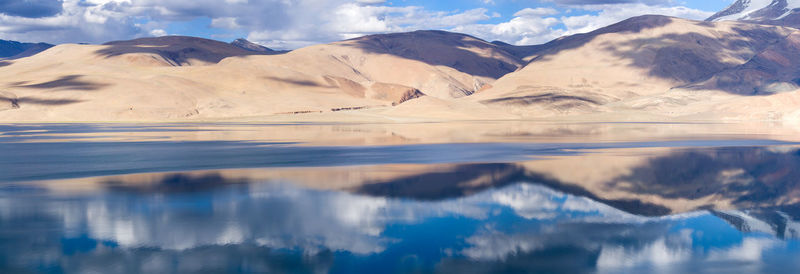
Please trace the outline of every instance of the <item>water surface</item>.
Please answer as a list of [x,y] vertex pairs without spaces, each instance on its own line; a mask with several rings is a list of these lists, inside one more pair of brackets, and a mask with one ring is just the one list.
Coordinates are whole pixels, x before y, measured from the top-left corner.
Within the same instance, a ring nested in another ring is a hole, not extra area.
[[317,124],[272,125],[242,124],[108,125],[55,124],[0,125],[0,257],[0,272],[88,273],[197,272],[400,273],[414,272],[463,273],[527,272],[566,273],[741,273],[775,273],[800,268],[800,181],[800,146],[792,140],[792,131],[711,124],[593,124],[495,123],[373,125]]

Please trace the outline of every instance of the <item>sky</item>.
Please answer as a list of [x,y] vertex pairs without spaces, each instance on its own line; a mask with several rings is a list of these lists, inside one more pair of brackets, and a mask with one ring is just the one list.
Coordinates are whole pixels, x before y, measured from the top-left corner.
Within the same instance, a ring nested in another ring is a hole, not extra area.
[[29,42],[68,43],[99,43],[150,36],[187,35],[226,41],[242,38],[276,49],[293,49],[314,44],[331,42],[370,34],[433,29],[465,33],[490,41],[497,40],[519,45],[540,44],[562,36],[590,31],[635,16],[647,14],[659,14],[701,20],[730,5],[735,0],[0,0],[0,39]]

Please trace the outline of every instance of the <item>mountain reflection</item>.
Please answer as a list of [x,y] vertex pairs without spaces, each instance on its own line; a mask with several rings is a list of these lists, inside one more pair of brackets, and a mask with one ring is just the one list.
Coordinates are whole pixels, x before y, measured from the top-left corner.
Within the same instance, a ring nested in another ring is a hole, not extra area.
[[1,185],[0,190],[0,273],[32,272],[297,272],[301,273],[406,272],[478,273],[493,272],[565,272],[572,273],[665,272],[753,272],[772,273],[799,267],[800,226],[797,173],[800,157],[796,147],[734,147],[637,150],[641,153],[619,150],[563,156],[516,163],[409,165],[228,170],[141,174]]
[[[796,240],[781,241],[767,233],[742,234],[716,213],[699,212],[659,217],[646,217],[626,212],[586,197],[568,194],[543,185],[521,182],[493,187],[465,196],[435,200],[391,198],[309,188],[287,183],[243,183],[239,179],[211,188],[189,189],[186,184],[210,181],[214,176],[173,175],[162,180],[138,186],[109,180],[103,192],[64,196],[46,189],[26,187],[4,187],[0,195],[0,271],[43,270],[47,272],[184,272],[202,271],[269,272],[446,272],[610,272],[669,267],[668,272],[688,269],[694,264],[715,265],[723,272],[735,264],[769,269],[764,260],[778,260],[781,265],[797,264],[792,260],[764,256],[777,250],[788,256],[797,256]],[[751,219],[750,227],[758,227]]]

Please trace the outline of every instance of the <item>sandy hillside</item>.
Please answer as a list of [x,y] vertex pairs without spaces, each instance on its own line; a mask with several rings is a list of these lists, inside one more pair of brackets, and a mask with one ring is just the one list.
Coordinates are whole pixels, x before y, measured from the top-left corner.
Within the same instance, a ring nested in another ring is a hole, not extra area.
[[410,33],[370,36],[324,45],[313,46],[278,55],[260,55],[226,43],[190,37],[172,37],[150,38],[108,43],[104,45],[60,45],[35,56],[9,62],[0,67],[0,111],[0,121],[146,121],[231,118],[235,117],[327,113],[397,105],[411,99],[427,95],[447,100],[472,94],[497,78],[517,69],[523,61],[490,43],[465,35],[434,31],[422,31]]
[[[782,99],[768,98],[776,93],[771,91],[791,92],[797,89],[792,80],[800,76],[790,60],[797,55],[795,29],[735,22],[708,23],[660,16],[640,16],[589,33],[567,37],[548,43],[535,59],[519,71],[505,76],[494,83],[494,87],[469,98],[475,101],[525,117],[544,117],[606,113],[618,113],[622,121],[631,116],[645,117],[649,114],[697,119],[717,119],[723,116],[730,118],[756,119],[767,118],[767,112],[758,117],[743,116],[741,112],[729,115],[712,111],[726,109],[728,104],[756,101],[765,106],[772,106]],[[741,90],[752,90],[755,86],[762,89],[771,89],[757,96]],[[792,116],[790,108],[780,110]]]
[[718,120],[782,120],[799,124],[800,69],[794,60],[800,57],[800,31],[792,28],[730,21],[705,22],[650,15],[632,18],[592,32],[565,37],[538,46],[514,46],[498,42],[490,43],[467,35],[438,31],[423,31],[368,36],[286,52],[249,50],[246,42],[230,44],[192,37],[161,37],[112,42],[102,45],[60,45],[32,57],[0,62],[0,121],[179,121],[183,120],[268,121],[382,121],[556,119],[620,121]]

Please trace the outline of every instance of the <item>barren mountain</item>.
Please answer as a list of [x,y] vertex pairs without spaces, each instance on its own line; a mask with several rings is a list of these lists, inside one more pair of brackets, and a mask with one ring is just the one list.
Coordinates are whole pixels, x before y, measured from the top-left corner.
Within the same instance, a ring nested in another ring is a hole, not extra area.
[[710,79],[692,88],[720,89],[744,95],[766,95],[784,92],[790,92],[800,89],[800,63],[796,62],[800,57],[800,31],[796,31],[786,38],[770,46],[743,64],[726,70],[717,74]]
[[231,45],[247,50],[251,51],[268,53],[272,52],[276,52],[276,51],[266,47],[260,45],[249,41],[243,38],[239,38],[230,43],[232,44]]
[[0,59],[17,59],[26,57],[31,56],[35,54],[45,50],[53,46],[54,45],[43,43],[25,43],[13,41],[4,40],[0,40]]
[[[748,67],[758,71],[758,77],[768,82],[764,74],[767,69],[760,64],[774,64],[773,79],[791,82],[796,72],[779,68],[780,58],[791,58],[797,50],[791,50],[794,29],[737,22],[708,23],[660,16],[640,16],[592,32],[562,38],[544,45],[544,49],[525,67],[496,81],[492,88],[471,98],[483,103],[509,109],[522,115],[541,116],[569,113],[618,112],[622,110],[645,110],[655,113],[679,112],[665,109],[686,106],[694,101],[708,99],[717,92],[710,92],[705,95],[692,94],[691,98],[675,97],[678,93],[671,90],[716,78],[721,73],[734,73]],[[705,86],[707,89],[741,95],[741,89],[752,89],[748,86],[759,82],[733,83],[724,76],[719,85]],[[780,52],[784,57],[776,56],[775,52]],[[789,66],[793,62],[783,64]]]
[[326,120],[354,119],[375,120],[420,119],[424,120],[545,118],[569,115],[578,119],[640,121],[676,119],[717,119],[800,120],[800,92],[800,67],[795,64],[800,55],[800,32],[793,28],[736,21],[704,22],[652,15],[632,18],[592,32],[560,38],[542,45],[520,47],[498,42],[490,43],[468,35],[437,31],[423,31],[368,36],[276,54],[245,41],[227,43],[191,37],[162,37],[113,42],[102,45],[59,45],[32,57],[0,62],[0,119],[8,121],[32,120],[43,121],[221,119],[241,119]]
[[[229,44],[213,40],[193,37],[181,36],[164,36],[158,37],[142,38],[124,41],[116,41],[105,43],[107,47],[97,51],[98,54],[108,57],[115,57],[125,55],[132,62],[143,61],[149,64],[158,64],[175,66],[192,65],[203,65],[214,64],[225,58],[233,56],[240,56],[272,53],[264,51],[256,51],[245,49],[233,44]],[[142,56],[147,56],[154,60],[136,60]]]
[[785,26],[800,27],[800,1],[796,0],[738,0],[724,10],[717,13],[707,19],[707,21],[714,21],[735,20]]
[[102,45],[60,45],[35,56],[14,61],[0,68],[0,98],[7,103],[0,105],[0,119],[11,121],[34,120],[82,121],[113,120],[212,119],[283,114],[321,113],[391,106],[427,94],[447,100],[471,94],[497,78],[517,69],[523,63],[520,59],[490,43],[465,35],[433,31],[383,35],[375,35],[324,45],[313,46],[278,55],[261,55],[226,43],[190,37],[162,37],[113,42]]

